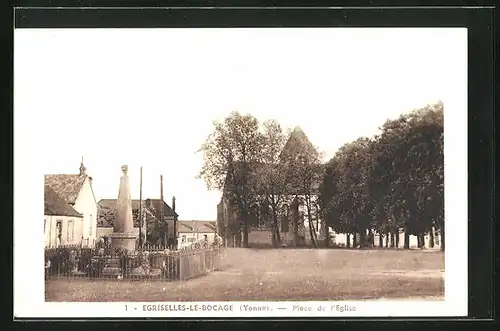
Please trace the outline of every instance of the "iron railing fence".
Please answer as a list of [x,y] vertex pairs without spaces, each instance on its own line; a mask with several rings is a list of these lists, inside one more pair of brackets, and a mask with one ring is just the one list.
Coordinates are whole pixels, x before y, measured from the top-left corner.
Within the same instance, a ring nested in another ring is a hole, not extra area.
[[86,248],[79,246],[63,246],[45,248],[45,279],[73,278],[106,279],[153,280],[186,280],[215,271],[219,268],[222,254],[222,248],[217,246],[194,248],[187,248],[179,250],[173,250],[163,246],[158,245],[144,247],[133,252],[121,251],[112,252],[109,247]]

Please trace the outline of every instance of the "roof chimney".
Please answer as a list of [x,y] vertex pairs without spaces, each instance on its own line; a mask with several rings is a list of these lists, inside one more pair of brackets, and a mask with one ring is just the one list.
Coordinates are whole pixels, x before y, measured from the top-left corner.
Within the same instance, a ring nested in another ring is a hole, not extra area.
[[172,209],[175,214],[176,208],[176,198],[174,195],[172,198]]
[[80,171],[80,175],[86,175],[86,169],[83,163],[83,157],[82,155],[81,164],[79,169]]

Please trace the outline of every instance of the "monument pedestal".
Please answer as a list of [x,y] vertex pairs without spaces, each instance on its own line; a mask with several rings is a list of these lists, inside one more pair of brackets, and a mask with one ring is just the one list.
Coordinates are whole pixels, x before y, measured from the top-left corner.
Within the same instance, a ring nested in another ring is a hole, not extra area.
[[136,243],[136,235],[129,233],[119,233],[115,232],[108,235],[111,241],[111,248],[112,252],[115,252],[117,248],[123,250],[125,249],[131,252],[135,251]]

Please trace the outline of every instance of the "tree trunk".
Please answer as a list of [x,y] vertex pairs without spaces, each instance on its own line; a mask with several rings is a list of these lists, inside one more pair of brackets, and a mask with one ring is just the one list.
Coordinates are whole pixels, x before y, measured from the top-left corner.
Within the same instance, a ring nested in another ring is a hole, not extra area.
[[350,235],[348,232],[346,235],[346,247],[349,248],[351,247],[351,240]]
[[249,236],[248,221],[248,217],[249,216],[245,215],[243,221],[243,230],[242,247],[244,248],[248,248],[249,246],[248,238]]
[[330,247],[330,237],[329,228],[325,220],[323,220],[323,223],[325,223],[321,226],[325,226],[324,234],[325,238],[324,237],[325,243],[325,247]]
[[273,248],[276,248],[277,247],[276,230],[274,225],[272,225],[271,228],[271,243]]
[[316,207],[316,218],[315,216],[316,222],[316,227],[315,225],[316,230],[319,230],[319,219],[318,214],[318,210]]
[[281,244],[278,217],[277,218],[277,213],[274,207],[273,206],[272,224],[271,231],[272,229],[273,247],[279,247]]
[[383,236],[382,232],[379,232],[379,241],[378,245],[381,249],[383,246]]
[[297,247],[299,242],[299,233],[298,229],[299,225],[299,220],[298,203],[296,199],[292,202],[291,210],[292,208],[293,226],[293,236],[294,246]]
[[407,224],[406,222],[408,221],[405,221],[404,230],[403,228],[404,234],[404,249],[409,249],[410,247],[410,240],[409,229]]
[[317,248],[317,245],[315,239],[315,235],[314,226],[313,222],[309,219],[308,225],[309,227],[310,239],[312,244],[314,248]]
[[399,248],[400,238],[399,230],[398,228],[395,232],[396,240],[395,239],[396,243],[396,248]]
[[385,248],[388,248],[389,247],[390,235],[390,231],[388,230],[386,230],[386,237]]
[[364,248],[365,247],[366,239],[366,229],[361,229],[361,230],[357,232],[359,232],[359,242],[360,248]]
[[357,235],[355,231],[353,234],[353,248],[356,248],[357,246]]
[[298,224],[299,223],[298,216],[299,215],[295,215],[293,221],[293,230],[294,246],[297,247],[299,242]]
[[420,233],[421,247],[421,248],[425,248],[425,233],[421,232],[423,233]]
[[395,248],[396,240],[395,241],[396,236],[394,232],[396,231],[392,230],[391,233],[391,241],[390,246],[391,248]]
[[440,234],[440,238],[441,248],[440,246],[441,251],[445,251],[445,236],[444,223],[441,227]]
[[278,247],[281,247],[281,239],[280,230],[277,218],[276,219],[276,225],[275,229],[276,241]]
[[318,233],[317,228],[314,227],[314,223],[313,226],[313,237],[314,235],[315,246],[316,248],[319,247],[319,242],[317,233],[317,231]]
[[430,231],[429,232],[429,248],[434,248],[435,244],[434,233],[434,227],[431,227]]
[[234,243],[233,246],[236,247],[241,247],[241,243],[242,233],[243,232],[239,231],[237,232],[232,236],[234,236],[233,243]]
[[315,236],[314,225],[312,218],[311,206],[310,203],[309,198],[306,197],[306,205],[308,220],[309,229],[311,241],[314,248],[317,248],[317,244],[315,240]]

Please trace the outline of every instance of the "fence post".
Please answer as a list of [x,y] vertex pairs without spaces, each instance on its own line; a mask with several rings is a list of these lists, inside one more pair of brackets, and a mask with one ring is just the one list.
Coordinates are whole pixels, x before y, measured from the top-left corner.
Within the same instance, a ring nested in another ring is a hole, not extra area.
[[175,255],[177,255],[177,258],[175,262],[178,270],[178,278],[179,280],[183,280],[182,274],[183,272],[183,266],[182,268],[183,260],[183,255],[184,254],[180,253]]

